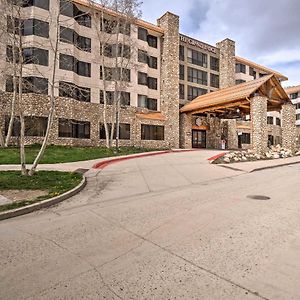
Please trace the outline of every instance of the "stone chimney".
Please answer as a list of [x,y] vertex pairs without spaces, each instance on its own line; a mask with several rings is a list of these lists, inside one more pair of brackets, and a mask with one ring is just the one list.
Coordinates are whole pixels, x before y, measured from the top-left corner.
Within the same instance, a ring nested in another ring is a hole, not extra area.
[[232,86],[236,85],[235,84],[235,42],[227,38],[227,39],[221,41],[216,44],[217,48],[221,49],[220,50],[220,60],[219,64],[220,78],[220,89]]
[[161,72],[161,89],[160,93],[161,109],[162,114],[166,117],[165,128],[165,139],[170,148],[179,148],[179,17],[167,11],[162,17],[157,20],[158,26],[164,30],[164,35],[162,39]]

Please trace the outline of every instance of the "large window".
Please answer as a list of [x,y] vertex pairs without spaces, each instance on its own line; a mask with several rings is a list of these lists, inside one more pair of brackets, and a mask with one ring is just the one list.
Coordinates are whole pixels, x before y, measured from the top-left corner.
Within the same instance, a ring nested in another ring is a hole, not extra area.
[[180,64],[179,67],[179,78],[180,80],[184,80],[185,76],[185,71],[184,73],[185,69],[185,66]]
[[[46,117],[26,116],[25,117],[25,136],[45,136],[45,135],[47,128],[47,122],[48,118]],[[12,136],[20,136],[20,121],[19,117],[15,117],[14,120],[13,127]],[[5,116],[5,134],[7,135],[9,124],[10,118],[9,116]]]
[[207,67],[207,54],[205,54],[201,52],[195,50],[189,49],[187,51],[187,58],[189,63],[190,63],[204,67]]
[[236,85],[239,84],[244,83],[247,81],[240,79],[236,80],[235,81]]
[[179,98],[181,99],[185,99],[185,86],[183,84],[179,84]]
[[48,50],[32,47],[30,48],[24,48],[23,51],[23,55],[24,63],[27,64],[37,64],[41,65],[48,66]]
[[61,97],[65,97],[72,98],[76,100],[86,102],[90,102],[90,88],[81,87],[69,82],[60,81],[59,84],[59,96]]
[[206,72],[196,69],[189,67],[188,68],[188,80],[189,82],[193,82],[198,84],[207,85],[207,72]]
[[91,27],[91,16],[87,13],[82,11],[78,8],[76,4],[74,4],[70,1],[66,0],[60,0],[60,13],[63,15],[74,18],[78,24],[87,27]]
[[143,85],[144,85],[148,86],[148,88],[157,90],[157,79],[149,76],[147,74],[142,72],[138,72],[138,84]]
[[138,29],[138,39],[148,42],[148,45],[151,47],[157,48],[157,37],[156,37],[147,33],[149,32],[145,29],[140,27]]
[[243,64],[237,63],[236,66],[236,73],[245,73],[246,75],[246,66]]
[[23,28],[22,32],[24,36],[34,35],[37,36],[48,38],[49,36],[49,23],[36,19],[27,19],[23,21]]
[[277,126],[281,126],[281,119],[277,117],[276,118],[276,124]]
[[101,51],[103,51],[104,56],[112,58],[121,57],[126,58],[130,58],[131,53],[131,49],[130,46],[123,44],[115,44],[109,45],[111,44],[105,44],[103,48],[103,50],[101,44],[100,47]]
[[215,57],[211,56],[210,59],[210,68],[215,71],[219,71],[219,59]]
[[78,35],[74,30],[61,26],[60,27],[60,41],[62,42],[69,43],[74,45],[79,49],[84,51],[91,52],[91,39],[83,36]]
[[24,7],[29,7],[33,6],[41,8],[47,10],[49,10],[49,0],[10,0],[9,2],[13,3],[12,4]]
[[148,55],[146,51],[138,49],[138,62],[145,63],[151,68],[157,69],[157,58],[152,56]]
[[298,96],[298,93],[297,92],[295,93],[290,94],[290,99],[297,99],[299,95],[300,95],[300,92]]
[[219,75],[213,74],[211,72],[210,77],[210,86],[212,87],[219,88]]
[[199,96],[207,93],[207,90],[205,89],[198,88],[196,87],[188,86],[188,100],[192,100],[197,97]]
[[242,133],[241,138],[241,143],[244,144],[250,144],[251,142],[250,133]]
[[157,99],[151,98],[149,98],[145,95],[138,95],[138,107],[148,108],[150,110],[157,110]]
[[141,127],[141,139],[144,140],[164,140],[164,126],[154,125],[150,125],[142,124]]
[[91,64],[86,62],[80,61],[75,58],[72,56],[64,54],[60,54],[59,64],[59,68],[65,70],[73,71],[74,72],[81,76],[87,77],[91,77]]
[[131,74],[130,69],[112,68],[106,67],[104,68],[104,72],[103,74],[102,65],[100,68],[100,79],[111,81],[115,80],[118,81],[123,81],[130,82],[131,78]]
[[180,45],[179,48],[179,60],[184,61],[185,59],[185,54],[184,56],[185,50],[183,49],[185,49],[183,45]]
[[[130,124],[122,123],[120,123],[119,126],[119,139],[122,140],[130,140]],[[106,139],[106,136],[104,124],[101,123],[100,126],[100,139]],[[111,131],[112,125],[109,123],[107,124],[108,128],[108,132],[110,133]],[[116,128],[114,125],[114,131],[113,138],[116,139]]]
[[274,124],[273,121],[273,117],[272,116],[268,116],[267,119],[267,124],[273,125]]
[[90,122],[80,121],[68,119],[59,119],[59,137],[74,138],[90,139]]
[[115,33],[119,33],[127,35],[130,35],[131,27],[130,23],[128,23],[124,21],[119,20],[119,21],[116,20],[100,19],[100,30],[111,34]]
[[[130,106],[130,93],[128,92],[121,91],[120,94],[120,105],[123,106]],[[106,100],[108,105],[112,105],[114,102],[114,98],[115,92],[113,91],[106,91]],[[104,104],[104,91],[101,90],[100,93],[100,103],[103,104]]]
[[[22,80],[22,93],[27,93],[48,94],[48,79],[40,77],[28,76],[30,77],[23,77]],[[6,82],[6,91],[9,92],[13,92],[13,78],[12,76],[8,76]],[[18,85],[17,87],[17,92],[18,90]]]

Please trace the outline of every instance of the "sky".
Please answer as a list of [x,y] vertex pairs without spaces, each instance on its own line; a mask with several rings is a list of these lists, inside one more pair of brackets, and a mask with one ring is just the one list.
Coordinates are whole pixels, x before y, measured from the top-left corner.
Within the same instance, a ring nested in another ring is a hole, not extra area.
[[171,0],[143,0],[142,8],[142,19],[150,22],[156,24],[156,20],[167,11],[177,14],[180,18],[180,33],[184,34],[204,42],[214,45],[218,42],[226,38],[230,38],[236,42],[236,55],[246,58],[280,72],[288,77],[289,81],[283,82],[283,86],[287,86],[300,85],[300,0]]

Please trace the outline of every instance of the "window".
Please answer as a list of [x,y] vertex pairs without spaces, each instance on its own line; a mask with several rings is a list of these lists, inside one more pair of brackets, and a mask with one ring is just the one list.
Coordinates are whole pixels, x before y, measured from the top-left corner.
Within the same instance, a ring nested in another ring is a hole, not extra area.
[[48,66],[48,50],[32,47],[33,48],[24,48],[23,51],[23,55],[24,63],[27,64],[37,64],[41,65]]
[[219,88],[219,75],[216,75],[211,73],[210,76],[210,86],[212,87]]
[[148,59],[148,65],[150,68],[157,69],[157,58],[152,56],[149,56]]
[[84,51],[91,52],[91,39],[83,36],[78,35],[74,30],[61,26],[60,27],[60,41],[63,42],[72,44],[78,48],[79,49]]
[[[120,105],[123,106],[130,106],[130,93],[128,92],[121,91],[120,94]],[[108,105],[112,105],[114,102],[114,91],[106,91],[106,100]],[[104,104],[104,91],[101,90],[100,93],[100,103],[103,104]]]
[[246,75],[246,66],[243,64],[237,63],[235,67],[236,69],[236,73],[245,73]]
[[[23,77],[22,80],[22,93],[27,93],[48,94],[48,79],[40,77],[36,77],[31,76],[27,77]],[[12,76],[8,76],[6,82],[6,91],[9,92],[13,92],[13,78]],[[18,90],[18,82],[17,84],[17,92]]]
[[[12,132],[12,136],[16,137],[20,136],[20,128],[21,126],[19,117],[14,117],[13,124]],[[5,136],[7,136],[10,119],[10,116],[6,115],[5,118]]]
[[267,119],[267,124],[269,124],[273,125],[273,117],[272,116],[268,116]]
[[138,39],[148,42],[148,45],[151,47],[157,48],[157,37],[156,37],[147,33],[149,32],[145,29],[140,27],[138,29]]
[[[130,124],[122,123],[120,123],[119,126],[119,139],[124,140],[130,140]],[[106,139],[106,136],[104,124],[101,123],[100,126],[100,139]],[[109,123],[107,124],[109,133],[111,132],[112,125]],[[116,128],[114,125],[114,131],[113,138],[116,139]]]
[[183,45],[180,45],[179,48],[179,60],[184,61],[185,60],[184,49],[185,49]]
[[138,107],[148,108],[149,110],[153,110],[157,111],[157,99],[149,98],[145,95],[138,95]]
[[240,79],[239,79],[235,81],[236,85],[239,84],[244,83],[247,81]]
[[59,84],[59,96],[61,97],[65,97],[72,98],[76,100],[86,102],[90,102],[90,88],[81,87],[69,82],[60,81]]
[[49,0],[10,0],[9,2],[13,3],[12,4],[24,7],[29,7],[33,6],[41,8],[47,10],[49,10]]
[[[109,81],[123,81],[130,82],[131,73],[130,70],[131,69],[112,68],[106,67],[103,69],[105,70],[103,75],[103,72],[102,67],[100,67],[100,79],[106,80]],[[104,75],[106,76],[103,76]]]
[[268,146],[270,146],[274,145],[274,136],[272,135],[268,135]]
[[91,16],[87,13],[80,10],[76,5],[71,2],[67,0],[60,0],[60,13],[63,15],[74,18],[78,24],[87,27],[91,27]]
[[146,29],[139,27],[138,30],[138,39],[145,41],[147,41],[147,39],[148,31]]
[[152,56],[148,55],[146,51],[138,49],[138,62],[145,63],[151,68],[157,69],[157,58]]
[[180,80],[184,80],[184,76],[185,78],[184,73],[184,69],[185,69],[184,65],[179,65],[179,78]]
[[[13,62],[14,58],[16,63],[19,61],[19,51],[18,47],[15,47],[14,49],[14,53],[13,51],[13,47],[10,45],[9,44],[6,48],[6,58],[7,62]],[[15,57],[15,58],[13,57],[14,55]]]
[[201,52],[195,50],[189,49],[187,51],[187,58],[189,63],[195,64],[203,67],[207,67],[207,54],[205,54]]
[[290,99],[297,99],[298,97],[298,93],[294,93],[290,94]]
[[141,139],[144,140],[164,140],[164,126],[154,125],[150,125],[142,124],[141,127]]
[[148,85],[147,83],[149,89],[152,89],[157,90],[157,79],[152,77],[148,77],[147,79],[148,83]]
[[138,72],[138,84],[143,85],[147,85],[148,83],[147,78],[147,74],[142,72]]
[[259,78],[260,78],[267,75],[268,74],[259,73]]
[[255,76],[255,73],[257,72],[255,72],[253,67],[249,67],[249,75],[251,76]]
[[26,36],[33,35],[48,38],[49,36],[49,23],[36,19],[27,19],[23,21],[22,28],[22,35]]
[[277,126],[281,126],[281,122],[280,118],[276,117],[276,124]]
[[179,84],[179,98],[181,99],[185,99],[185,88],[183,84]]
[[63,70],[68,70],[78,74],[78,75],[86,77],[91,77],[91,64],[86,62],[80,61],[75,58],[72,56],[64,54],[60,54],[59,64],[59,68]]
[[244,144],[249,144],[251,143],[250,134],[251,133],[242,133],[241,138],[241,143]]
[[90,122],[73,120],[67,119],[59,119],[59,137],[74,138],[90,139]]
[[196,69],[188,67],[188,80],[189,82],[193,82],[198,84],[207,85],[207,72],[206,72]]
[[45,136],[45,135],[47,128],[47,124],[48,118],[46,117],[25,116],[25,136]]
[[215,57],[211,56],[210,59],[210,68],[215,71],[219,71],[219,59]]
[[300,109],[300,103],[296,103],[298,104],[295,104],[296,109]]
[[300,114],[296,114],[296,119],[297,121],[300,120]]
[[197,97],[199,96],[207,93],[207,90],[205,89],[189,86],[188,87],[188,100],[192,100]]

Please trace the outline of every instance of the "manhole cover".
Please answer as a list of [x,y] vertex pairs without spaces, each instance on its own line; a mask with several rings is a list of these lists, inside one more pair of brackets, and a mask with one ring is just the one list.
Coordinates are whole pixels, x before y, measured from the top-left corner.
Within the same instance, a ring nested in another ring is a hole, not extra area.
[[251,199],[258,200],[270,200],[271,198],[267,196],[259,195],[249,195],[246,197]]

